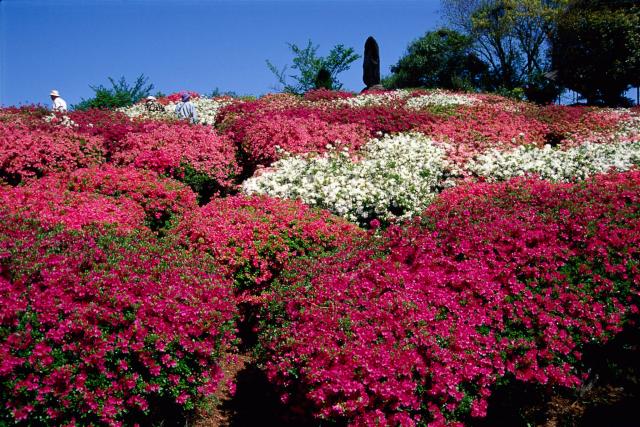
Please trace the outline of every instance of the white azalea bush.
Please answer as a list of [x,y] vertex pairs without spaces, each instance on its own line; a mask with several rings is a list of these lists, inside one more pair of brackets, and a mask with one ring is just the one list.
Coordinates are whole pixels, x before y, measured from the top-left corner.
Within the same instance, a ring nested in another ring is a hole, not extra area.
[[[190,99],[194,105],[198,113],[198,123],[208,125],[214,125],[217,115],[221,108],[232,103],[233,99],[228,97],[214,98],[199,97]],[[175,108],[177,103],[171,102],[164,106],[164,111],[148,111],[145,106],[143,101],[132,106],[120,109],[123,113],[132,118],[138,118],[162,120],[170,120],[175,119]]]
[[467,163],[466,170],[479,177],[483,177],[489,181],[502,181],[513,177],[533,174],[538,175],[542,178],[557,181],[573,181],[583,179],[594,174],[606,172],[612,169],[620,171],[626,171],[640,164],[640,141],[606,144],[596,144],[588,142],[580,146],[564,150],[546,145],[542,148],[530,146],[522,146],[510,151],[490,150]]
[[407,109],[418,110],[426,109],[430,107],[443,107],[463,105],[473,105],[480,101],[479,100],[469,95],[459,94],[446,92],[446,91],[437,90],[430,93],[413,97],[408,99],[405,105]]
[[412,93],[408,90],[401,89],[399,90],[382,92],[364,93],[358,95],[354,97],[332,101],[334,106],[363,107],[386,106],[397,104],[397,101],[408,98]]
[[329,152],[319,156],[291,156],[275,162],[269,170],[244,182],[243,191],[249,194],[265,194],[283,198],[300,199],[307,204],[327,209],[352,221],[367,225],[372,219],[388,221],[394,218],[406,218],[420,213],[446,185],[450,185],[451,169],[446,159],[445,151],[423,134],[412,133],[393,135],[371,140],[354,159],[347,150]]

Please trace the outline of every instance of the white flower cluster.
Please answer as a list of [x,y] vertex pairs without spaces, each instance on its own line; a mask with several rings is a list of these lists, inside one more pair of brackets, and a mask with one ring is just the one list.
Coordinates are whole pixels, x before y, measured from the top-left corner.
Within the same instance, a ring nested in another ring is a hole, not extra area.
[[355,222],[365,224],[374,218],[385,220],[410,217],[422,211],[442,189],[447,183],[449,167],[445,157],[445,152],[424,135],[414,133],[393,135],[371,140],[363,149],[357,159],[352,159],[347,150],[333,151],[321,156],[311,157],[298,156],[285,158],[273,164],[272,170],[249,179],[243,185],[243,191],[250,194],[256,193],[301,200],[307,204],[324,208]]
[[69,116],[62,114],[63,115],[52,113],[44,117],[44,121],[48,123],[53,123],[65,127],[70,128],[77,127],[77,125]]
[[547,145],[542,148],[527,146],[521,146],[511,151],[490,150],[467,164],[466,169],[474,175],[484,177],[490,181],[502,181],[513,177],[533,174],[538,175],[542,178],[557,181],[576,181],[597,173],[602,173],[614,169],[620,171],[628,170],[635,166],[640,165],[640,141],[633,142],[622,142],[610,144],[602,144],[586,143],[580,146],[564,150]]
[[[212,98],[200,97],[191,99],[198,113],[198,122],[201,124],[214,125],[217,115],[221,108],[232,103],[233,99],[228,97],[216,98]],[[164,111],[148,111],[143,102],[129,107],[120,109],[123,113],[132,118],[137,118],[137,117],[160,120],[175,119],[175,108],[177,103],[170,103],[164,107]]]
[[400,99],[404,99],[410,96],[410,90],[399,90],[375,93],[366,93],[360,94],[354,97],[344,99],[340,99],[333,101],[333,105],[338,106],[360,107],[383,106]]
[[460,94],[451,93],[439,90],[437,90],[427,94],[409,98],[405,104],[408,109],[419,110],[434,106],[439,107],[462,105],[472,105],[478,102],[478,99],[471,96]]

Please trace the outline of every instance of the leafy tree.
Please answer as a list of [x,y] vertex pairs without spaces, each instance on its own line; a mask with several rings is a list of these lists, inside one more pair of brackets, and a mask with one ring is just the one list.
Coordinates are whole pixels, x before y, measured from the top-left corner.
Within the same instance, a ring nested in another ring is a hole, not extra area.
[[627,88],[640,85],[640,7],[634,5],[634,1],[614,0],[605,1],[599,0],[574,0],[558,21],[558,25],[553,40],[552,58],[558,81],[563,85],[581,94],[589,104],[622,105],[630,103],[623,95]]
[[438,87],[452,89],[468,89],[483,87],[483,79],[486,74],[487,67],[472,51],[473,40],[469,37],[451,29],[438,29],[440,30],[429,32],[409,44],[406,54],[391,68],[392,74],[385,79],[385,86],[392,88],[415,87]]
[[[360,58],[360,55],[356,54],[353,48],[347,48],[341,44],[336,45],[329,53],[326,57],[317,56],[318,45],[314,46],[309,39],[307,46],[303,48],[291,43],[288,44],[294,56],[291,69],[296,70],[298,74],[286,75],[287,65],[280,70],[268,60],[266,61],[269,69],[274,73],[285,92],[301,94],[316,87],[316,80],[321,69],[323,68],[329,73],[331,84],[331,88],[336,90],[342,88],[342,84],[337,79],[337,75],[344,71],[348,70],[353,62]],[[288,76],[296,82],[289,85],[286,81]]]
[[86,110],[91,108],[108,109],[112,109],[129,106],[135,103],[144,97],[149,96],[154,86],[148,82],[148,78],[144,74],[140,74],[132,86],[126,80],[124,76],[117,81],[110,77],[108,79],[111,84],[111,89],[102,85],[89,87],[95,92],[94,98],[84,99],[78,104],[73,106],[75,110]]
[[558,15],[565,9],[568,0],[442,0],[443,12],[449,23],[472,38],[474,51],[489,67],[490,85],[493,90],[512,90],[522,86],[530,97],[541,98],[554,97],[558,89],[548,78],[550,63],[548,52],[549,36],[552,32]]

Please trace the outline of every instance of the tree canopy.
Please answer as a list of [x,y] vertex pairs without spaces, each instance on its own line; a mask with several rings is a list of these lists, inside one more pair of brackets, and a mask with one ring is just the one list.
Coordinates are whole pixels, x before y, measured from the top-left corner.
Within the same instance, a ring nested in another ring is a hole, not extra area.
[[472,50],[473,41],[470,37],[449,29],[441,29],[429,32],[409,44],[406,54],[391,68],[393,74],[385,79],[385,84],[389,87],[397,88],[410,87],[438,87],[452,89],[468,89],[481,86],[487,67],[475,54]]
[[559,18],[557,28],[553,40],[552,57],[553,67],[557,74],[558,83],[578,92],[585,98],[589,104],[622,105],[628,102],[623,95],[629,87],[640,85],[640,7],[627,0],[574,0]]
[[[353,48],[348,48],[341,44],[334,46],[326,57],[318,56],[317,53],[320,45],[314,45],[310,39],[304,48],[292,43],[287,44],[293,53],[293,64],[290,68],[297,71],[297,74],[286,75],[288,66],[284,66],[280,71],[270,60],[266,61],[268,67],[274,74],[283,88],[284,92],[297,93],[299,94],[315,88],[319,72],[323,69],[330,74],[331,89],[340,89],[342,85],[337,78],[338,74],[349,69],[352,63],[360,58],[360,55],[356,54]],[[287,77],[291,78],[295,83],[291,84],[287,82]],[[327,86],[326,78],[323,77],[323,87]]]
[[113,109],[132,105],[141,99],[149,95],[155,86],[147,81],[150,80],[144,74],[140,74],[132,85],[127,82],[124,76],[117,81],[111,77],[108,78],[111,88],[101,85],[89,87],[95,92],[94,98],[84,99],[78,104],[73,106],[75,110],[86,110],[91,108],[108,109]]

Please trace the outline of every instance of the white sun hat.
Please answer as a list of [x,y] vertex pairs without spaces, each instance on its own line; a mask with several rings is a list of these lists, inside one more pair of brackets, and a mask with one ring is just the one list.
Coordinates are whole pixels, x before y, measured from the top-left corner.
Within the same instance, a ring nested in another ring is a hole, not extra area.
[[50,92],[50,96],[54,96],[58,97],[59,96],[59,92],[57,90],[53,90]]
[[147,96],[146,99],[146,100],[150,101],[148,100],[154,100],[158,99],[154,96]]

